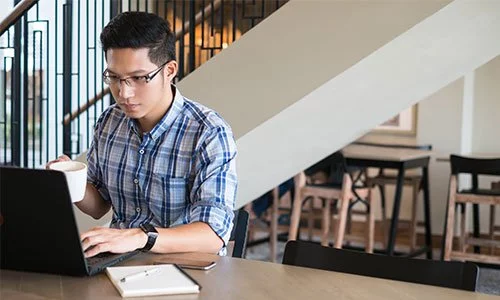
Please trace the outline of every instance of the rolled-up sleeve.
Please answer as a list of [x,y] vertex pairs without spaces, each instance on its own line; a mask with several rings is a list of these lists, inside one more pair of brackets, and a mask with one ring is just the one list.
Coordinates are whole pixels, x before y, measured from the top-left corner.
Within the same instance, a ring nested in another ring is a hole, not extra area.
[[189,223],[196,222],[202,222],[207,223],[222,240],[226,246],[230,237],[233,224],[235,199],[237,186],[236,161],[237,151],[233,135],[230,129],[226,127],[216,127],[209,131],[206,136],[200,143],[196,152],[195,165],[196,172],[190,197],[191,201],[190,209],[188,213]]

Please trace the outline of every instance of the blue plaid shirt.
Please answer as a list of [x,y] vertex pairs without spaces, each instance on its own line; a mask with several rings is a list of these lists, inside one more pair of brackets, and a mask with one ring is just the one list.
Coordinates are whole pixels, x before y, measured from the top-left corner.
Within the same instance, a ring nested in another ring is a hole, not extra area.
[[[95,127],[93,141],[87,155],[88,165],[88,179],[98,190],[105,201],[110,201],[113,209],[111,228],[134,228],[143,223],[149,223],[157,227],[167,228],[199,221],[207,223],[226,245],[229,239],[232,227],[233,213],[237,184],[235,160],[237,154],[235,141],[230,127],[216,112],[183,97],[177,89],[173,87],[175,95],[170,109],[151,131],[142,135],[138,131],[136,121],[127,117],[118,106],[112,105],[102,113]],[[224,255],[226,251],[225,245],[218,254]]]

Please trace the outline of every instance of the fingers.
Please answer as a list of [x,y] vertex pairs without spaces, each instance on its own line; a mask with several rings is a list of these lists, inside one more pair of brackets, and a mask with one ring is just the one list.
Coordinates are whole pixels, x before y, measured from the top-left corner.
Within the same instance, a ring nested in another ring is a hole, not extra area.
[[109,236],[109,234],[107,234],[107,231],[110,230],[109,228],[95,227],[80,235],[80,240],[81,240],[84,251],[88,248],[102,241],[103,241],[105,236]]
[[97,254],[109,250],[103,250],[104,245],[107,239],[106,230],[100,230],[104,228],[95,227],[85,233],[81,234],[80,238],[85,257],[89,257],[93,256]]
[[80,235],[81,242],[82,241],[86,238],[100,234],[101,231],[105,231],[110,229],[109,228],[99,227],[93,227],[88,231]]
[[124,252],[121,248],[120,243],[123,242],[123,238],[121,238],[122,230],[100,227],[95,227],[88,231],[84,233],[80,236],[83,250],[84,250],[85,257],[91,257],[103,252],[110,252],[117,253]]
[[87,251],[89,248],[94,247],[99,244],[105,242],[105,238],[104,235],[95,235],[93,236],[87,237],[81,240],[82,244],[82,247],[84,251]]
[[142,246],[146,243],[137,237],[140,233],[141,239],[144,234],[139,228],[125,229],[119,229],[99,227],[95,227],[80,236],[83,249],[87,258],[103,252],[122,253],[135,250]]
[[84,255],[86,258],[94,256],[100,253],[106,252],[110,251],[111,246],[110,243],[100,243],[84,251]]
[[47,169],[49,169],[50,165],[56,162],[67,161],[71,161],[71,158],[66,155],[62,154],[64,155],[61,155],[56,159],[48,162],[45,167]]

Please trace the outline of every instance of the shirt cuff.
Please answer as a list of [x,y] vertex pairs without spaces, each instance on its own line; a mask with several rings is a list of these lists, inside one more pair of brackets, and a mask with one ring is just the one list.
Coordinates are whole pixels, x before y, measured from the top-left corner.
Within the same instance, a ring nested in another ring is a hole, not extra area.
[[189,212],[189,223],[199,222],[203,222],[209,225],[212,229],[221,239],[224,243],[224,248],[227,244],[229,240],[233,226],[234,213],[232,209],[222,204],[215,204],[209,201],[197,201],[191,208]]

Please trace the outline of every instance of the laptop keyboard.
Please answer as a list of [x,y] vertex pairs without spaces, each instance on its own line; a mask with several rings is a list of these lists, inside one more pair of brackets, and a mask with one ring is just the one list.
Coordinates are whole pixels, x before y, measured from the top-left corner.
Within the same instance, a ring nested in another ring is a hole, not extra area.
[[101,263],[105,261],[111,260],[120,255],[109,252],[102,252],[104,253],[100,253],[92,257],[86,258],[88,264],[91,265],[95,265]]
[[95,274],[101,271],[106,267],[116,264],[140,252],[137,251],[133,251],[126,253],[119,254],[108,252],[104,252],[94,256],[86,259],[90,275]]

